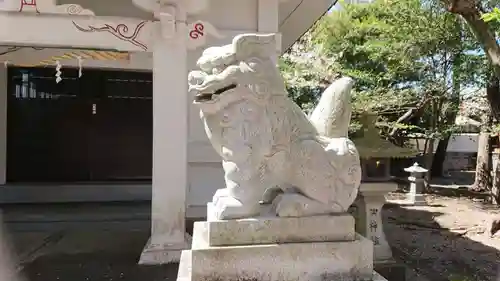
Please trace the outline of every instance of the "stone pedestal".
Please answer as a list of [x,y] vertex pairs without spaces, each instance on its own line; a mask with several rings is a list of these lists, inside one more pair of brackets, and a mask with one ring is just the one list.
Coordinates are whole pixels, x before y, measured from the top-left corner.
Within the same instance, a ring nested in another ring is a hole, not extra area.
[[355,233],[354,218],[348,214],[338,215],[295,218],[283,218],[264,216],[250,219],[196,222],[194,226],[193,234],[192,249],[183,251],[179,268],[178,281],[202,280],[207,281],[278,281],[369,280],[386,280],[373,271],[373,242]]
[[354,205],[357,209],[356,218],[356,230],[362,235],[372,240],[374,244],[374,261],[384,261],[392,259],[392,253],[389,245],[386,239],[383,228],[382,213],[382,208],[386,201],[385,196],[390,192],[397,190],[397,184],[389,182],[381,182],[379,183],[362,183],[360,187],[360,191],[357,199]]
[[374,245],[374,269],[390,281],[405,281],[406,267],[398,263],[393,259],[392,252],[387,240],[383,229],[382,212],[382,208],[386,201],[385,197],[388,193],[397,190],[397,184],[390,182],[363,182],[360,187],[360,191],[356,200],[351,209],[352,212],[356,219],[356,231],[362,235],[372,240]]

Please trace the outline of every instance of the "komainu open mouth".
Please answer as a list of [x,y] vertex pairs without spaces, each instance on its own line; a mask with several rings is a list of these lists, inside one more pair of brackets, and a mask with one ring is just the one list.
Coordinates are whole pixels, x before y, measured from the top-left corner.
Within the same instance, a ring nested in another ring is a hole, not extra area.
[[235,84],[231,84],[227,86],[217,90],[215,92],[211,93],[201,93],[195,96],[195,101],[198,102],[204,102],[212,100],[212,97],[215,96],[219,95],[229,90],[236,88],[238,86]]

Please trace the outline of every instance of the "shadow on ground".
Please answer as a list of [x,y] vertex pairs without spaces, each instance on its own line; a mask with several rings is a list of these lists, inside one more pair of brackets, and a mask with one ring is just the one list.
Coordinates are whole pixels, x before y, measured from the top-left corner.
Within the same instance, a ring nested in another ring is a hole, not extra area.
[[177,264],[150,267],[137,265],[139,251],[136,255],[127,255],[108,253],[93,253],[74,255],[63,255],[39,257],[24,268],[23,273],[29,281],[54,281],[58,280],[79,281],[115,281],[119,280],[130,281],[175,281],[177,278]]
[[[25,206],[5,209],[8,223],[13,230],[12,235],[19,249],[26,253],[23,273],[29,281],[117,281],[176,281],[177,271],[177,264],[158,267],[148,267],[136,265],[140,254],[149,237],[150,217],[150,204],[127,203],[123,204],[80,205],[74,204],[52,208],[45,206]],[[434,220],[443,213],[387,205],[384,209],[384,229],[396,259],[410,267],[431,281],[440,281],[449,280],[464,281],[468,279],[452,279],[453,276],[462,276],[475,281],[497,281],[499,254],[498,250],[469,239],[465,231],[441,228]],[[192,231],[192,222],[187,222],[188,233]]]
[[390,205],[386,205],[383,212],[384,218],[384,230],[396,260],[405,264],[432,281],[498,281],[500,277],[499,266],[500,252],[496,249],[470,239],[467,235],[469,230],[443,228],[433,219],[444,214],[442,213]]
[[[10,239],[15,246],[22,270],[22,275],[28,281],[164,281],[176,281],[178,265],[174,264],[159,266],[141,266],[137,264],[141,253],[150,235],[150,202],[117,203],[89,203],[55,204],[33,204],[2,206],[5,215],[6,225],[10,233]],[[187,222],[188,231],[192,230],[192,222]]]

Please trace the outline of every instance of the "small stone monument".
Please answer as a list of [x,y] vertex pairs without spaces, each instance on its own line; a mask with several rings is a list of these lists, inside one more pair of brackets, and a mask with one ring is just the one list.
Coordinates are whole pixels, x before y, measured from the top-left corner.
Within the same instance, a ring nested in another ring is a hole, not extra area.
[[284,83],[273,59],[276,54],[276,41],[274,35],[245,34],[234,37],[232,44],[206,49],[197,63],[202,71],[194,71],[189,74],[190,93],[199,109],[208,138],[221,157],[227,186],[218,190],[207,207],[207,221],[194,223],[192,250],[182,251],[178,281],[270,281],[383,280],[373,269],[373,243],[355,232],[354,218],[346,212],[357,196],[361,178],[361,169],[358,152],[347,134],[351,113],[350,96],[353,80],[347,77],[339,78],[324,92],[316,109],[309,118],[288,98]]
[[407,199],[410,204],[417,206],[423,206],[427,205],[427,201],[425,199],[423,192],[425,183],[424,176],[428,170],[422,167],[416,162],[412,166],[404,169],[405,171],[410,173],[408,179],[410,183],[410,190],[407,195]]

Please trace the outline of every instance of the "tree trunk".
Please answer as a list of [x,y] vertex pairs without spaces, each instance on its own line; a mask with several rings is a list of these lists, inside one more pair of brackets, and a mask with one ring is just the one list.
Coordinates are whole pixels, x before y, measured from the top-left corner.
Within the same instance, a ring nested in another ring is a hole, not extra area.
[[[451,126],[455,124],[455,120],[457,116],[460,103],[460,67],[462,63],[462,57],[461,53],[455,54],[453,59],[452,78],[453,87],[452,88],[452,93],[450,99],[451,106],[447,109],[446,114],[446,126]],[[431,178],[439,177],[443,177],[443,164],[446,159],[446,155],[447,149],[451,135],[447,134],[444,138],[439,141],[434,157],[432,164],[431,171]],[[462,36],[459,34],[460,38]]]
[[441,0],[448,6],[448,10],[452,13],[459,14],[467,23],[475,35],[477,40],[481,45],[485,53],[493,68],[495,74],[497,78],[500,78],[500,47],[496,40],[495,32],[491,29],[489,24],[485,22],[481,19],[481,15],[476,0]]
[[[476,0],[440,0],[444,3],[448,5],[448,10],[453,13],[459,14],[467,23],[475,35],[482,47],[486,55],[492,66],[496,78],[500,79],[500,47],[496,39],[496,35],[489,25],[481,19],[481,15]],[[493,108],[500,109],[498,100],[500,99],[498,91],[493,96],[487,95],[492,109],[492,114],[498,123],[500,120],[498,114],[499,112]],[[496,219],[496,227],[500,229],[500,219]],[[478,177],[476,168],[476,183]],[[479,149],[478,151],[478,165],[479,163]]]
[[448,136],[441,140],[440,140],[436,149],[432,163],[431,174],[431,178],[435,178],[444,176],[443,175],[443,164],[446,158],[447,147],[450,139],[450,136]]
[[491,112],[492,116],[495,120],[496,122],[500,122],[500,89],[499,78],[493,73],[492,73],[486,90],[487,98]]
[[481,131],[478,138],[478,147],[476,167],[475,177],[475,181],[470,190],[477,191],[485,191],[489,189],[491,185],[490,161],[489,152],[489,143],[490,134],[489,132]]
[[425,189],[423,189],[427,192],[429,190],[429,186],[431,177],[431,173],[432,169],[431,169],[434,157],[434,149],[435,139],[429,139],[428,138],[427,143],[425,150],[424,158],[425,164],[424,164],[426,169],[428,169],[428,170],[425,176]]
[[[487,88],[486,92],[491,114],[493,119],[498,123],[500,120],[500,87],[499,78],[492,72]],[[492,175],[491,198],[491,203],[495,204],[500,205],[500,165],[493,163]],[[498,149],[494,152],[498,153]]]

